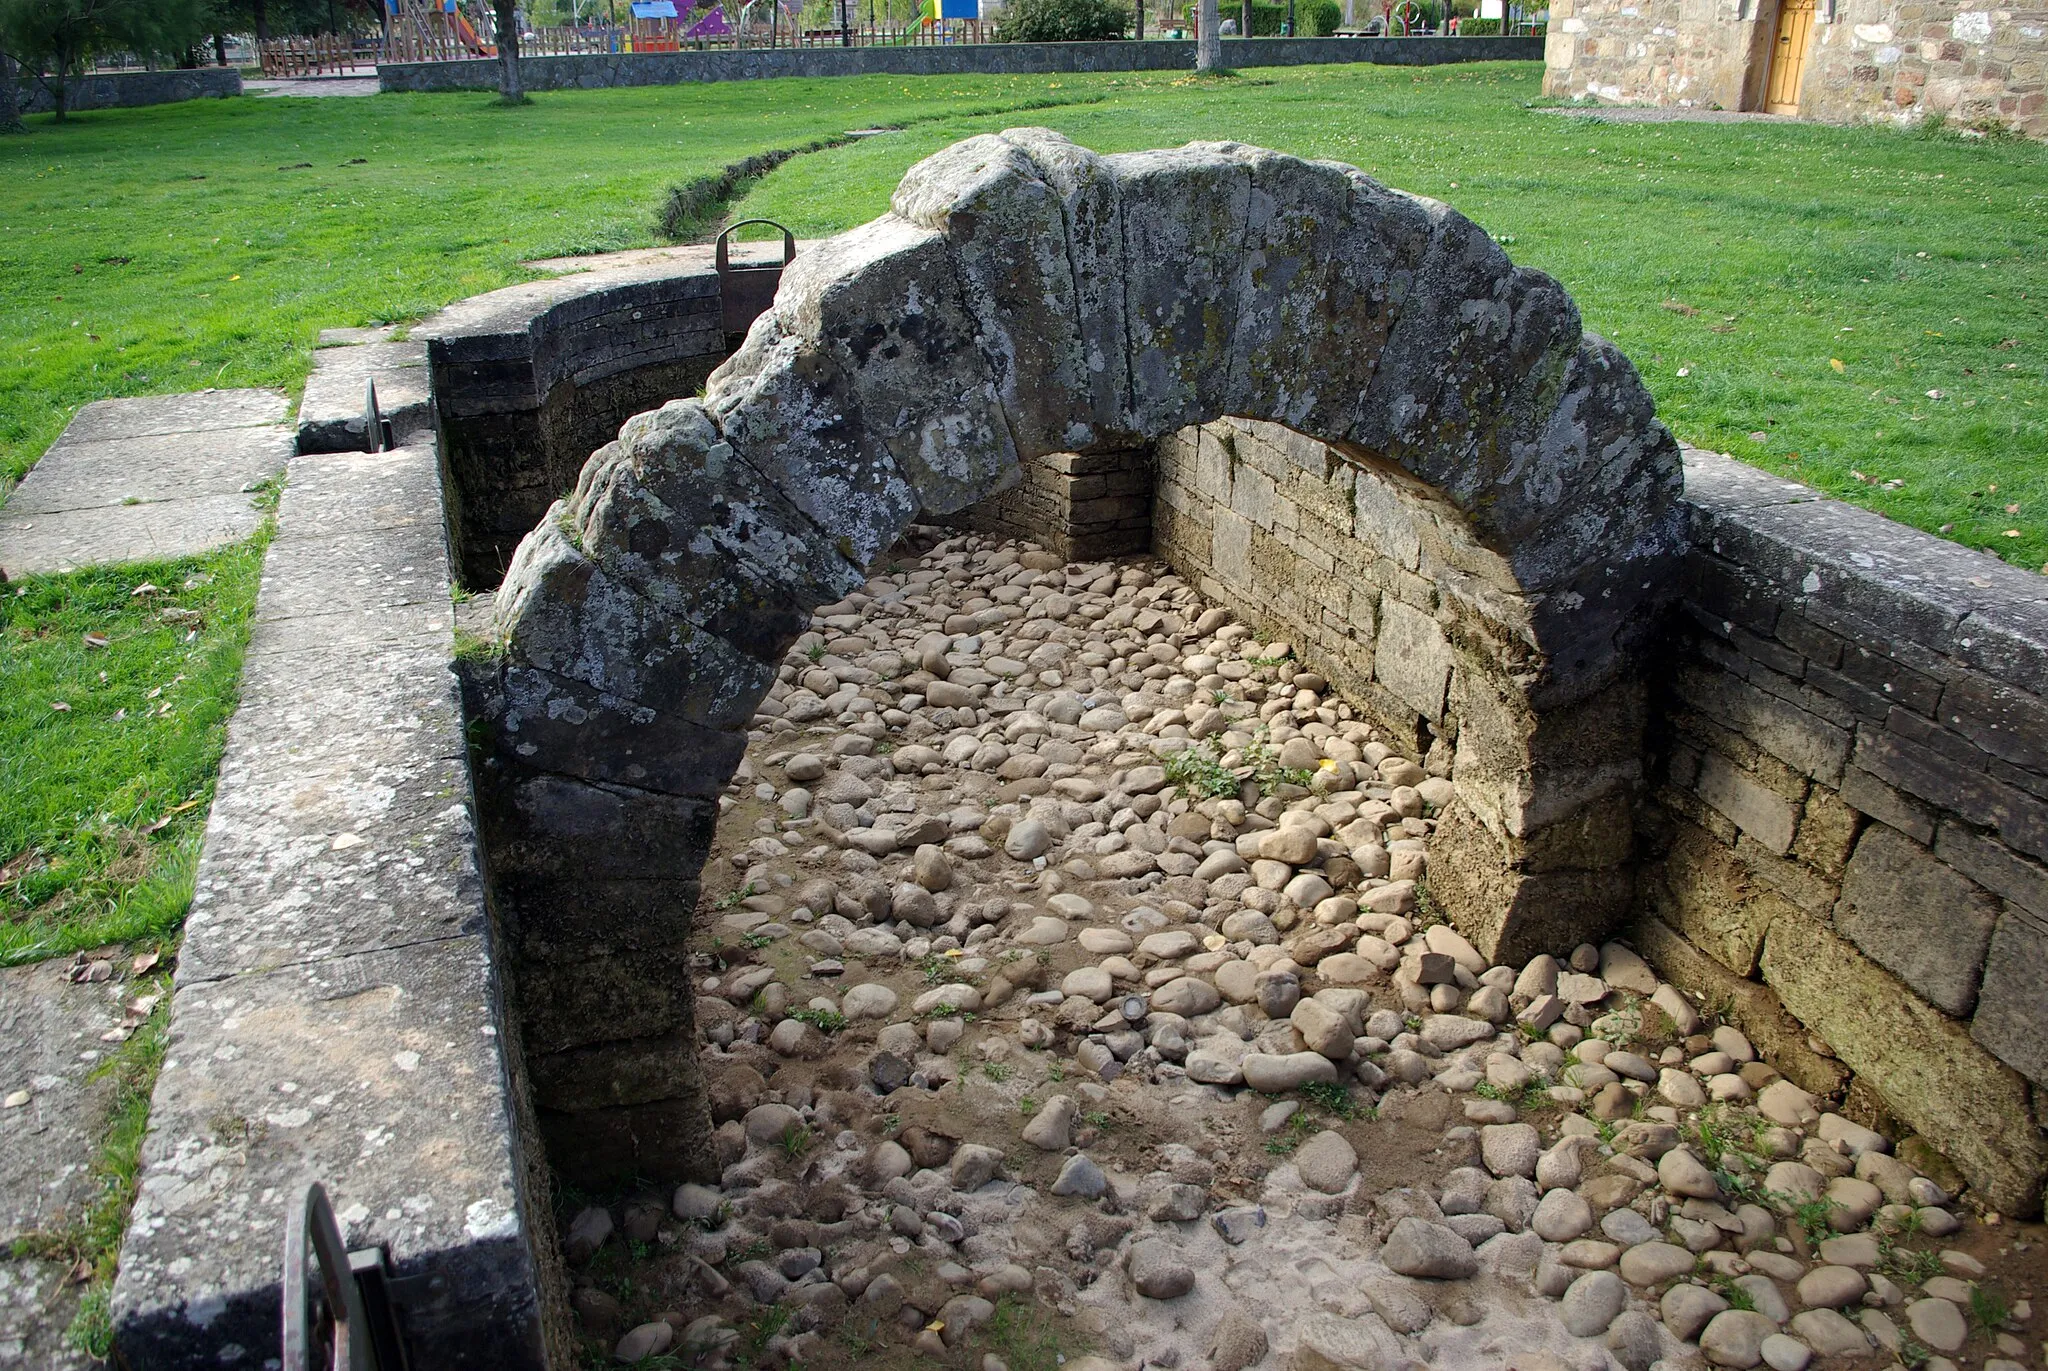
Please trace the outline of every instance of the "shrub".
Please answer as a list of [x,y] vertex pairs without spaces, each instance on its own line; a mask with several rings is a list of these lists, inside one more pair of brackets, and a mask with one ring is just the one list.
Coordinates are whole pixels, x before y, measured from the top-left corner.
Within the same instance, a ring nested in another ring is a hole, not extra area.
[[1133,19],[1130,7],[1116,0],[1011,0],[1000,22],[997,38],[1005,42],[1050,42],[1124,39]]
[[[1341,5],[1335,0],[1295,0],[1296,36],[1308,37],[1332,35],[1342,23]],[[1288,7],[1284,0],[1253,0],[1251,37],[1274,37],[1283,36]],[[1242,6],[1230,0],[1219,0],[1221,19],[1242,22]],[[1195,26],[1195,10],[1190,6],[1183,19],[1191,31]]]
[[1501,31],[1501,21],[1497,19],[1467,18],[1459,21],[1458,36],[1498,36]]

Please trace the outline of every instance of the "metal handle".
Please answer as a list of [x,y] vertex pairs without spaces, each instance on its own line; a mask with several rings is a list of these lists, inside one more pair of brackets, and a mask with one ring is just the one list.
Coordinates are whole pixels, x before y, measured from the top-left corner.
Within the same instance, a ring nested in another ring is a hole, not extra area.
[[348,1252],[323,1185],[309,1184],[302,1202],[287,1213],[282,1290],[282,1371],[407,1371],[409,1360],[398,1324],[396,1304],[410,1280],[395,1280],[382,1246]]
[[784,242],[784,258],[781,265],[786,266],[792,262],[796,254],[796,241],[792,232],[778,222],[763,218],[740,221],[728,226],[718,234],[715,244],[715,257],[716,269],[722,276],[730,270],[728,243],[729,237],[739,228],[751,225],[765,225],[778,230],[782,233]]

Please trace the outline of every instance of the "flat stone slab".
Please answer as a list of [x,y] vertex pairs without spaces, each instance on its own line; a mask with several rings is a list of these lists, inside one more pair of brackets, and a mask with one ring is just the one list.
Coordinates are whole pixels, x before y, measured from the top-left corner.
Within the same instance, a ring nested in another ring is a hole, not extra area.
[[89,403],[80,409],[57,442],[97,442],[115,439],[282,424],[289,410],[289,398],[279,392],[261,389],[235,390],[213,390],[167,395],[109,399]]
[[0,1097],[11,1099],[25,1091],[27,1102],[0,1108],[0,1248],[36,1230],[55,1230],[78,1220],[99,1189],[89,1173],[114,1091],[109,1081],[91,1079],[91,1073],[117,1045],[101,1038],[122,1022],[124,1000],[133,992],[126,982],[74,983],[66,979],[71,963],[62,958],[0,971],[0,1041],[10,1045],[6,1061],[0,1068]]
[[202,494],[240,494],[247,505],[246,488],[275,476],[291,453],[280,447],[282,432],[276,425],[75,443],[59,439],[10,498],[5,511],[15,517],[191,500]]
[[8,578],[70,571],[93,565],[193,555],[248,538],[264,518],[251,497],[252,488],[281,472],[292,450],[292,430],[281,423],[288,407],[286,396],[267,390],[233,390],[97,401],[84,406],[0,510],[0,574]]
[[177,974],[166,1060],[155,1091],[141,1181],[113,1298],[117,1347],[130,1368],[259,1366],[279,1354],[279,1259],[287,1211],[316,1179],[326,1185],[350,1247],[385,1244],[406,1288],[397,1297],[415,1366],[537,1368],[542,1364],[539,1287],[489,956],[461,721],[450,664],[453,616],[432,446],[381,453],[304,454],[293,458],[259,597],[238,711],[231,722]]
[[67,1343],[65,1334],[78,1309],[82,1287],[70,1280],[66,1262],[37,1259],[0,1258],[0,1367],[32,1368],[36,1371],[84,1371],[102,1365]]
[[366,422],[366,392],[369,381],[375,383],[380,415],[390,422],[397,445],[433,428],[426,343],[385,339],[315,349],[313,370],[305,386],[298,413],[298,452],[366,452],[371,444]]
[[[533,260],[523,264],[531,268],[557,274],[569,274],[613,268],[669,264],[688,270],[705,270],[715,268],[715,245],[698,243]],[[780,238],[744,241],[729,245],[729,263],[739,267],[781,265],[783,258],[783,247]],[[799,255],[820,240],[799,238],[797,245]]]
[[252,80],[244,83],[245,90],[260,98],[306,98],[359,97],[379,94],[380,84],[376,76],[364,77],[287,78],[268,80]]

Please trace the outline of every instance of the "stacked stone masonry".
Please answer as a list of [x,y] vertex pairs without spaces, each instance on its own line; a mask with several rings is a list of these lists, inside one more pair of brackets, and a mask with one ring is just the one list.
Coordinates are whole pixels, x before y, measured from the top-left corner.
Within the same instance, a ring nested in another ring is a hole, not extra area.
[[1134,448],[1084,454],[1058,453],[1023,466],[1016,486],[963,512],[954,520],[962,526],[1003,536],[1042,540],[1047,549],[1071,561],[1110,557],[1147,550],[1152,542],[1154,474],[1152,454],[1145,448]]
[[[1692,539],[1667,637],[1651,657],[1649,792],[1641,805],[1634,941],[1664,973],[1732,1016],[1803,1087],[1885,1127],[1917,1133],[2010,1213],[2039,1213],[2048,1154],[2042,1135],[2048,1051],[2048,598],[2037,578],[1713,455],[1688,452],[1686,501]],[[1452,560],[1472,551],[1457,516],[1377,466],[1270,423],[1231,419],[1174,434],[1157,444],[1156,550],[1202,591],[1296,650],[1436,772],[1476,789],[1456,763],[1464,680],[1520,670],[1503,608],[1460,595]],[[1639,777],[1616,775],[1614,797],[1625,800]]]
[[1992,1203],[2018,1214],[2039,1213],[2048,1153],[2040,1129],[2048,1067],[2048,603],[2040,578],[1718,458],[1693,454],[1687,476],[1694,540],[1652,704],[1652,801],[1646,808],[1638,944],[1673,977],[1734,1006],[1737,1020],[1804,1088],[1898,1120],[1950,1157]]
[[[239,69],[218,67],[148,71],[95,73],[68,78],[63,82],[66,112],[145,106],[199,99],[235,97],[244,93]],[[54,78],[20,77],[17,107],[24,113],[47,113],[55,109]]]
[[[1456,709],[1468,749],[1445,842],[1440,898],[1497,955],[1519,957],[1627,916],[1629,829],[1600,817],[1632,789],[1641,753],[1640,687],[1630,673],[1680,549],[1679,454],[1631,367],[1545,275],[1514,266],[1484,232],[1447,207],[1383,188],[1354,170],[1226,143],[1101,158],[1044,129],[961,142],[910,169],[885,217],[797,256],[775,300],[697,401],[679,400],[630,420],[520,544],[496,599],[491,663],[472,676],[473,705],[492,743],[478,790],[525,1019],[541,1125],[580,1174],[690,1174],[708,1163],[684,958],[719,798],[745,747],[747,723],[811,610],[851,592],[921,511],[944,518],[1006,492],[1013,527],[1032,508],[1080,521],[1055,535],[1068,547],[1141,533],[1140,455],[1162,436],[1228,415],[1262,415],[1363,453],[1440,507],[1449,535],[1429,545],[1452,597],[1479,607],[1468,641],[1521,668],[1465,671]],[[1423,631],[1397,608],[1389,632]]]
[[2031,1044],[2040,1014],[2041,701],[2048,623],[2034,578],[1717,460],[1682,464],[1629,367],[1545,277],[1513,267],[1466,221],[1339,169],[1225,144],[1101,159],[1041,130],[965,142],[912,169],[884,219],[798,256],[775,303],[697,401],[677,401],[629,422],[518,547],[470,686],[485,748],[479,798],[549,1150],[585,1174],[688,1174],[706,1165],[686,949],[718,804],[775,667],[816,606],[840,601],[922,510],[1097,556],[1139,548],[1147,480],[1153,544],[1192,582],[1298,651],[1452,784],[1430,861],[1431,896],[1488,954],[1509,962],[1624,928],[1668,974],[1731,1011],[1802,1083],[1854,1114],[1904,1121],[2004,1210],[2037,1211],[2045,1165]]
[[[1874,122],[1911,123],[1934,115],[1968,127],[1997,126],[2040,138],[2048,135],[2048,10],[2034,7],[1984,7],[1971,0],[1820,0],[1796,103],[1801,117],[1839,123]],[[1554,0],[1545,51],[1547,94],[1624,103],[1736,110],[1762,110],[1780,8],[1770,0]]]

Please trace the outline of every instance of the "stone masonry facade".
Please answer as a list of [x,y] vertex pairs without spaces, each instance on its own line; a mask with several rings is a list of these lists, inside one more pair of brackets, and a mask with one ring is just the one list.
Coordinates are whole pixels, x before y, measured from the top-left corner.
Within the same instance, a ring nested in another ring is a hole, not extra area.
[[[1950,0],[1820,0],[1798,101],[1800,116],[1835,123],[1878,122],[1910,124],[1935,115],[1965,126],[2002,128],[2048,138],[2048,8],[1990,7]],[[1762,109],[1769,54],[1776,36],[1777,6],[1769,0],[1554,0],[1545,51],[1545,94],[1625,103],[1743,110]]]

